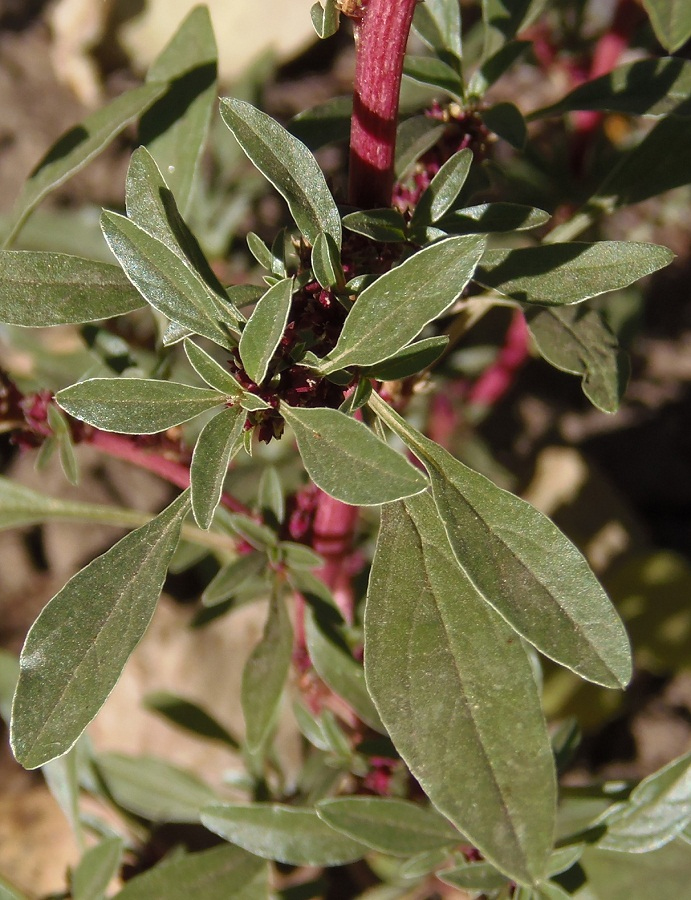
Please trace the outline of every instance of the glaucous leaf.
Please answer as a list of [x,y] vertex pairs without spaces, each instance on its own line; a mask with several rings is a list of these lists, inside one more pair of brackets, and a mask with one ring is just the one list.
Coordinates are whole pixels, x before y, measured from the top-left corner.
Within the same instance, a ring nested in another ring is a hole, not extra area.
[[[267,465],[264,469],[260,478],[257,494],[257,505],[264,518],[269,517],[271,526],[278,527],[285,520],[285,500],[284,491],[280,476],[275,466]],[[294,545],[307,549],[304,545]]]
[[643,0],[643,4],[650,18],[656,36],[662,45],[668,52],[673,53],[680,49],[691,37],[691,8],[685,0]]
[[426,0],[425,4],[420,4],[416,6],[413,22],[413,27],[425,44],[441,59],[460,73],[462,64],[461,22],[460,9],[457,3],[449,3],[444,0]]
[[142,298],[117,266],[57,253],[25,251],[0,251],[0,321],[12,325],[39,327],[95,321],[124,314],[143,306]]
[[612,851],[606,851],[593,847],[586,848],[580,861],[580,878],[572,885],[565,881],[576,900],[646,900],[653,898],[682,898],[688,891],[689,859],[689,846],[679,841],[674,841],[657,850],[643,854],[629,854]]
[[627,685],[631,673],[630,647],[623,624],[582,554],[547,517],[523,500],[493,484],[490,480],[463,465],[444,449],[412,428],[374,394],[370,402],[377,413],[425,464],[430,476],[435,502],[458,564],[478,592],[515,630],[543,654],[595,683],[615,688]]
[[219,741],[232,749],[237,750],[239,746],[235,738],[213,717],[202,707],[194,702],[166,691],[159,691],[145,695],[143,702],[144,708],[159,715],[172,724],[197,736]]
[[224,302],[207,284],[201,276],[168,247],[126,218],[111,212],[104,212],[101,218],[101,226],[107,242],[129,279],[149,304],[174,322],[223,346],[232,349],[236,343],[228,334],[237,330],[238,318],[230,303]]
[[515,880],[530,884],[543,875],[552,846],[556,791],[551,750],[533,672],[523,646],[513,631],[483,600],[466,574],[458,567],[431,497],[425,494],[382,509],[382,522],[370,579],[365,616],[365,669],[368,688],[395,746],[435,806],[457,826],[489,861]]
[[288,130],[312,151],[332,142],[347,141],[350,133],[350,122],[353,108],[352,95],[333,98],[302,111],[295,115],[288,125]]
[[0,649],[0,716],[6,724],[9,724],[10,718],[12,699],[14,695],[19,674],[19,661],[14,655],[3,649]]
[[316,810],[304,807],[286,806],[276,804],[257,803],[253,804],[228,804],[209,806],[202,811],[202,823],[212,832],[260,857],[292,865],[336,866],[359,859],[368,851],[364,845],[336,831],[318,817]]
[[528,230],[541,226],[549,220],[549,214],[540,209],[517,204],[497,202],[459,209],[444,216],[436,223],[436,227],[442,231],[449,234],[493,233]]
[[449,343],[448,335],[440,335],[421,340],[409,345],[391,357],[371,367],[366,367],[362,373],[367,377],[385,381],[402,379],[419,372],[431,366],[441,355]]
[[318,675],[336,694],[344,699],[357,714],[359,718],[377,732],[386,733],[366,687],[364,670],[337,640],[332,640],[328,627],[308,608],[305,615],[305,635],[310,658]]
[[42,767],[42,773],[52,796],[64,814],[76,839],[79,846],[83,848],[84,838],[80,805],[80,793],[79,772],[77,756],[80,747],[76,744],[70,751],[57,759],[52,760]]
[[48,424],[58,445],[60,462],[64,474],[71,485],[76,486],[79,481],[79,469],[74,447],[71,430],[66,418],[56,405],[49,405],[47,409],[47,418]]
[[251,578],[259,573],[266,565],[266,557],[260,552],[243,554],[221,568],[207,586],[201,596],[202,603],[208,607],[221,603],[232,597],[237,590]]
[[139,140],[145,145],[166,175],[168,183],[184,215],[189,209],[195,176],[217,100],[217,51],[212,23],[207,7],[200,5],[193,8],[151,66],[147,74],[147,83],[167,82],[169,90],[147,110],[140,123]]
[[658,849],[676,838],[691,821],[691,752],[670,763],[641,782],[634,790],[627,802],[618,806],[602,819],[608,830],[598,842],[599,848],[627,853],[645,853]]
[[312,267],[314,275],[321,286],[326,289],[333,288],[343,288],[345,280],[340,258],[340,252],[331,236],[322,232],[316,238],[312,252]]
[[20,676],[13,707],[11,741],[15,757],[26,768],[33,769],[67,752],[95,716],[115,685],[127,660],[146,630],[154,612],[170,560],[177,545],[183,521],[189,509],[189,494],[185,491],[172,504],[149,523],[129,534],[71,578],[43,610],[29,632],[22,650]]
[[205,425],[198,437],[193,454],[190,469],[190,481],[192,512],[199,527],[205,530],[211,526],[215,511],[220,501],[225,477],[231,460],[243,446],[242,436],[246,417],[245,412],[239,405],[222,410]]
[[436,143],[444,132],[446,126],[425,115],[419,115],[403,120],[399,125],[397,131],[395,166],[396,178],[400,180],[405,176],[416,161]]
[[482,111],[482,120],[487,128],[515,148],[521,150],[525,147],[527,136],[527,129],[526,122],[521,112],[515,104],[508,102],[500,102]]
[[72,416],[102,430],[128,434],[153,434],[170,428],[224,403],[226,398],[216,391],[160,380],[132,378],[94,378],[73,385],[56,393],[56,400],[63,409]]
[[223,394],[233,398],[238,398],[244,394],[244,390],[228,370],[191,340],[184,340],[184,346],[185,352],[190,363],[199,376],[211,387]]
[[392,356],[409,344],[429,322],[441,315],[459,298],[474,272],[486,245],[482,237],[449,237],[421,250],[395,268],[384,274],[362,292],[349,313],[335,348],[327,357],[321,368],[322,372],[333,372],[352,365],[371,366]]
[[383,504],[417,493],[425,489],[427,481],[422,473],[411,465],[406,459],[382,441],[362,423],[332,409],[292,408],[281,402],[280,411],[294,432],[301,457],[308,473],[317,486],[335,498],[350,505],[367,506]]
[[200,808],[218,800],[214,791],[194,774],[156,757],[148,756],[134,756],[110,752],[97,755],[95,762],[99,774],[116,803],[127,810],[155,822],[167,822],[198,823]]
[[464,840],[463,836],[443,817],[432,807],[425,807],[405,800],[379,797],[352,796],[321,800],[316,807],[319,817],[333,828],[353,838],[382,853],[405,857],[435,849],[457,845]]
[[287,541],[282,541],[278,544],[280,552],[281,558],[285,565],[290,569],[302,569],[311,570],[323,566],[325,562],[324,558],[310,548],[303,544]]
[[411,222],[411,230],[436,222],[449,211],[457,199],[466,181],[473,159],[472,151],[466,148],[455,153],[443,164],[421,196],[415,207]]
[[527,310],[526,316],[530,331],[540,355],[555,368],[581,377],[583,392],[599,410],[610,413],[616,412],[627,385],[629,370],[628,356],[620,347],[617,339],[598,310],[581,307],[548,308]]
[[268,867],[264,861],[236,847],[224,845],[204,851],[186,855],[172,860],[164,860],[154,867],[130,880],[116,896],[116,900],[189,900],[193,897],[203,900],[264,900],[269,898]]
[[48,151],[33,171],[24,185],[15,206],[9,223],[5,246],[10,245],[35,207],[54,189],[78,172],[102,151],[124,128],[138,117],[166,92],[167,84],[153,83],[136,87],[117,97],[110,103],[90,115],[82,122],[64,133]]
[[503,45],[492,55],[485,59],[472,75],[468,88],[469,98],[482,98],[486,92],[520,57],[531,46],[531,42],[514,40]]
[[514,0],[509,5],[502,0],[482,0],[482,14],[484,29],[484,41],[483,58],[486,59],[494,54],[517,35],[535,4],[535,0]]
[[75,900],[104,900],[108,886],[119,870],[123,851],[123,842],[120,837],[106,838],[95,846],[86,851],[71,876],[71,897]]
[[323,3],[319,2],[315,2],[310,10],[312,22],[315,31],[320,39],[325,39],[335,34],[339,26],[339,14],[338,9],[334,0],[323,0]]
[[248,157],[285,199],[300,230],[312,245],[321,231],[330,234],[339,248],[341,244],[341,223],[338,210],[317,162],[305,145],[287,131],[272,118],[248,103],[237,99],[227,98],[221,100],[221,116]]
[[511,250],[490,250],[484,256],[472,277],[478,284],[524,303],[535,303],[546,306],[574,304],[606,292],[626,287],[641,278],[669,265],[675,256],[668,248],[648,243],[604,241],[591,244],[574,242],[570,243],[548,244]]
[[244,327],[239,345],[239,352],[246,372],[255,384],[260,384],[266,376],[269,365],[280,342],[286,327],[291,306],[294,282],[294,278],[285,278],[273,285],[259,300],[250,318]]
[[[560,115],[573,110],[585,110],[619,112],[631,115],[661,116],[671,114],[688,116],[691,112],[691,62],[680,58],[664,58],[637,60],[618,67],[609,73],[580,85],[565,96],[561,101],[532,113],[528,119]],[[688,26],[691,32],[691,15]]]
[[246,728],[246,744],[251,754],[260,750],[274,722],[289,669],[293,644],[293,628],[283,599],[275,589],[270,601],[267,620],[261,640],[253,650],[244,668],[241,689],[241,699]]
[[406,223],[404,218],[398,210],[390,208],[357,211],[349,213],[343,217],[343,225],[350,231],[383,243],[398,243],[406,240]]
[[464,86],[459,74],[448,64],[437,58],[426,56],[415,56],[407,54],[404,61],[403,74],[417,83],[439,89],[459,101],[463,103]]

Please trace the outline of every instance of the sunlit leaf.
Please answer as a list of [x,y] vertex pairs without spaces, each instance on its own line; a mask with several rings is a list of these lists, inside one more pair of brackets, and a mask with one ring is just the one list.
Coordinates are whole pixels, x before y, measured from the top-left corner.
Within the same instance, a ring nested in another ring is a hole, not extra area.
[[200,705],[177,695],[164,691],[159,691],[145,695],[143,704],[146,709],[159,715],[170,723],[197,736],[219,741],[232,749],[237,750],[239,746],[235,738],[214,718]]
[[190,363],[197,373],[208,385],[221,393],[233,398],[238,398],[245,393],[243,389],[229,371],[191,340],[185,340],[184,345],[185,351]]
[[454,154],[443,164],[419,199],[412,216],[411,225],[412,230],[421,225],[425,225],[437,222],[453,205],[457,199],[466,181],[473,159],[472,151],[468,149],[463,149]]
[[657,38],[665,49],[672,53],[680,49],[691,37],[691,8],[685,0],[643,0],[643,5],[648,13]]
[[224,482],[231,459],[243,446],[242,435],[246,418],[244,410],[238,405],[223,410],[211,419],[204,427],[198,437],[193,454],[190,469],[190,479],[192,510],[196,523],[203,529],[208,529],[212,523],[215,510],[220,501]]
[[294,281],[291,277],[277,282],[261,297],[243,330],[239,345],[239,352],[246,372],[255,384],[260,384],[265,378],[271,361],[285,331],[291,306]]

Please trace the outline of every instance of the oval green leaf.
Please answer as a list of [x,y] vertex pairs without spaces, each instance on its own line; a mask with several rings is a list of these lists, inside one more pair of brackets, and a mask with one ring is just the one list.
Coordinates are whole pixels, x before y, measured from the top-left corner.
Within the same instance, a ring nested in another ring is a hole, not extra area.
[[239,345],[239,352],[246,372],[256,384],[261,384],[267,373],[269,365],[285,331],[291,306],[294,280],[290,277],[277,282],[260,298],[250,318],[244,327]]
[[182,523],[189,509],[189,495],[185,492],[149,523],[122,538],[117,544],[71,578],[43,610],[29,632],[22,652],[20,676],[13,707],[11,741],[15,757],[26,768],[33,769],[67,752],[96,715],[115,685],[128,658],[141,639],[153,615],[170,560],[178,543]]
[[467,148],[457,152],[444,163],[421,196],[415,208],[411,222],[411,229],[437,222],[451,208],[458,197],[468,176],[473,159],[473,152]]
[[108,886],[119,870],[123,851],[123,840],[119,837],[106,839],[86,852],[73,872],[71,879],[71,892],[73,900],[104,900]]
[[213,521],[214,513],[220,501],[224,482],[231,459],[243,446],[243,431],[246,418],[244,410],[238,405],[223,410],[211,419],[204,427],[198,437],[193,454],[190,470],[190,482],[192,509],[195,520],[201,529],[207,530]]
[[244,389],[226,369],[212,357],[191,340],[185,339],[184,344],[185,352],[190,363],[202,380],[217,391],[233,398],[238,398],[244,394]]
[[378,438],[362,423],[332,409],[292,408],[283,403],[279,409],[293,431],[306,469],[313,481],[325,492],[347,504],[358,506],[367,506],[383,504],[421,492],[427,485],[427,479],[402,456]]

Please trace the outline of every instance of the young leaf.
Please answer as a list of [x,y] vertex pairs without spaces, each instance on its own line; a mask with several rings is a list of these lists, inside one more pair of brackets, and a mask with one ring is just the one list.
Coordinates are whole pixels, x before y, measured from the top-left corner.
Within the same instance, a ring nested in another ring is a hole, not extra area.
[[362,423],[333,409],[292,408],[281,402],[280,411],[294,432],[303,463],[312,480],[325,492],[347,504],[358,506],[367,506],[387,503],[423,491],[427,484],[425,477],[402,456],[379,439]]
[[[691,111],[691,62],[678,58],[638,60],[621,66],[604,76],[585,82],[574,89],[559,102],[530,114],[529,120],[550,116],[562,115],[568,111],[581,110],[620,112],[631,115],[661,116],[666,115],[689,115]],[[688,23],[691,30],[691,16]]]
[[472,151],[466,148],[457,152],[446,161],[436,174],[416,205],[411,222],[411,230],[437,222],[453,205],[457,199],[467,178],[473,158]]
[[398,243],[406,240],[406,222],[403,216],[398,210],[390,208],[358,211],[344,215],[343,224],[348,230],[380,242]]
[[185,352],[190,363],[202,380],[217,391],[235,399],[240,398],[244,393],[244,389],[228,371],[212,357],[191,340],[184,340],[184,346]]
[[581,376],[583,392],[597,408],[604,412],[613,413],[617,411],[628,381],[629,367],[628,356],[620,347],[616,337],[598,310],[579,307],[530,309],[526,316],[530,331],[540,355],[559,370]]
[[207,586],[202,594],[201,600],[205,606],[210,607],[223,602],[228,599],[252,577],[262,571],[266,564],[266,558],[262,552],[244,554],[221,568]]
[[195,520],[201,529],[207,530],[211,525],[216,508],[220,502],[224,481],[231,459],[243,447],[242,434],[246,418],[244,410],[238,405],[223,410],[213,417],[204,427],[198,437],[193,454],[190,470],[190,481],[192,509]]
[[167,173],[167,180],[183,213],[187,214],[192,196],[193,183],[217,99],[217,51],[210,14],[206,6],[195,6],[151,66],[147,74],[147,83],[168,82],[168,90],[145,114],[140,122],[139,137],[162,169]]
[[319,817],[333,828],[357,840],[382,853],[405,857],[432,850],[459,844],[464,840],[462,835],[432,807],[425,807],[405,800],[376,797],[340,797],[319,802],[316,807]]
[[0,321],[12,325],[35,327],[82,323],[122,315],[143,306],[142,298],[117,266],[57,253],[22,251],[0,251]]
[[294,137],[272,118],[244,101],[228,98],[221,100],[221,116],[248,157],[285,199],[300,230],[312,245],[321,231],[330,234],[339,248],[341,244],[341,224],[338,210],[326,184],[325,178],[314,157],[304,144]]
[[86,852],[72,874],[71,881],[71,895],[74,900],[104,900],[108,886],[119,870],[123,851],[123,840],[119,837],[113,837],[104,840]]
[[385,381],[404,379],[429,367],[440,357],[449,342],[448,335],[440,335],[421,340],[409,345],[391,357],[371,367],[366,367],[362,374],[367,377]]
[[274,259],[270,249],[267,245],[258,235],[253,232],[249,232],[246,237],[248,248],[258,263],[265,269],[270,272],[273,270],[274,263]]
[[225,302],[209,288],[206,282],[175,253],[125,217],[105,211],[101,219],[101,226],[107,242],[129,279],[150,305],[173,321],[225,347],[233,348],[235,342],[230,340],[229,333],[237,329],[239,318],[230,303]]
[[261,748],[274,721],[290,666],[293,643],[293,631],[283,598],[274,590],[262,639],[252,652],[243,671],[241,699],[246,728],[246,742],[250,753],[256,752]]
[[534,676],[524,648],[510,627],[483,602],[474,585],[454,563],[453,553],[431,498],[425,494],[382,509],[382,523],[370,579],[365,617],[365,669],[368,688],[394,744],[435,806],[448,817],[493,864],[519,882],[530,883],[543,875],[552,846],[556,792],[552,756]]
[[333,288],[342,288],[345,284],[345,279],[340,259],[340,253],[338,248],[330,235],[321,232],[316,238],[312,252],[312,266],[315,277],[322,287],[326,289]]
[[643,5],[648,13],[656,36],[662,45],[668,52],[673,53],[680,49],[691,37],[691,9],[685,0],[643,0]]
[[224,403],[226,398],[216,391],[161,380],[130,378],[94,378],[73,385],[58,392],[55,399],[67,413],[99,429],[127,434],[151,434],[163,431]]
[[458,564],[480,594],[512,627],[543,654],[595,683],[614,688],[627,685],[632,670],[629,644],[623,624],[583,556],[546,516],[524,501],[502,489],[456,460],[451,454],[416,431],[374,394],[370,403],[380,417],[424,463],[430,475],[435,502]]
[[95,763],[98,773],[116,803],[125,809],[154,822],[169,822],[192,823],[198,822],[200,809],[204,806],[217,800],[215,792],[195,775],[156,757],[133,756],[117,753],[102,753],[97,756]]
[[160,97],[165,93],[167,85],[158,83],[143,85],[126,92],[92,114],[61,136],[40,161],[25,184],[13,210],[4,247],[10,245],[35,207],[53,190],[83,168],[105,148],[128,124],[136,119]]
[[227,900],[231,897],[235,900],[265,900],[269,896],[268,879],[268,867],[264,861],[236,847],[223,845],[204,851],[191,854],[172,860],[167,860],[130,880],[116,896],[116,900],[188,900],[193,897],[203,900]]
[[168,722],[192,734],[220,742],[234,750],[240,749],[236,739],[214,718],[202,707],[191,701],[165,691],[159,691],[145,695],[143,702],[144,708],[163,717]]
[[122,538],[117,544],[71,578],[43,610],[29,632],[22,652],[20,677],[13,707],[11,739],[15,757],[25,768],[36,768],[68,751],[94,717],[114,687],[128,658],[142,637],[152,617],[164,580],[168,563],[177,545],[183,521],[189,509],[189,495],[185,492],[149,523]]
[[294,279],[286,278],[277,282],[261,297],[243,330],[239,345],[239,353],[247,374],[256,384],[260,384],[266,376],[269,365],[284,333],[291,307]]
[[636,787],[627,803],[616,806],[613,812],[606,814],[603,820],[607,828],[605,835],[598,841],[598,846],[602,849],[628,853],[645,853],[658,849],[676,838],[691,821],[691,754],[687,753],[644,780]]
[[524,303],[535,303],[547,306],[559,306],[573,304],[606,292],[626,287],[641,278],[669,265],[675,256],[670,249],[654,244],[630,242],[603,241],[592,244],[582,243],[563,243],[507,250],[490,250],[485,254],[473,277],[478,284]]
[[353,365],[371,366],[392,356],[409,344],[428,323],[442,314],[460,297],[484,251],[485,241],[478,237],[452,237],[438,242],[420,251],[392,270],[383,275],[361,293],[348,316],[336,346],[321,368],[326,373]]
[[319,818],[315,810],[303,807],[256,803],[252,804],[227,804],[210,806],[202,811],[201,819],[206,828],[257,856],[291,865],[330,866],[341,865],[361,858],[368,851],[364,845],[334,830]]

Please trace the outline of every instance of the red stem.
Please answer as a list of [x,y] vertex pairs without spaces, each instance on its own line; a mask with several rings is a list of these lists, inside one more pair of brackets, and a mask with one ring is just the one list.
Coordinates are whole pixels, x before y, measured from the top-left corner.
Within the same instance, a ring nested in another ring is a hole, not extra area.
[[362,20],[356,27],[356,41],[357,55],[351,128],[349,201],[352,205],[366,209],[390,206],[393,188],[396,135],[400,87],[406,46],[417,0],[368,0]]

